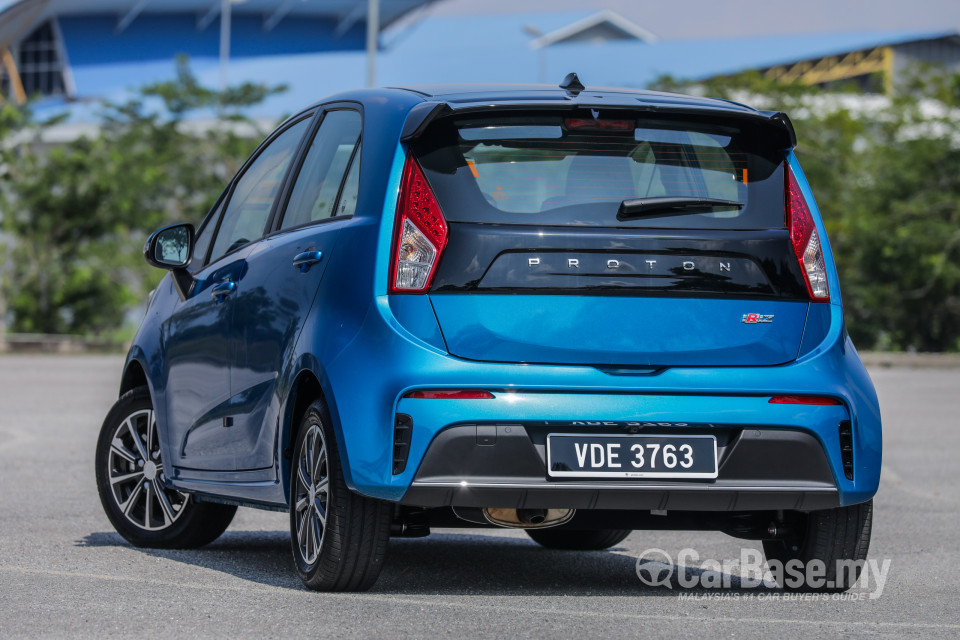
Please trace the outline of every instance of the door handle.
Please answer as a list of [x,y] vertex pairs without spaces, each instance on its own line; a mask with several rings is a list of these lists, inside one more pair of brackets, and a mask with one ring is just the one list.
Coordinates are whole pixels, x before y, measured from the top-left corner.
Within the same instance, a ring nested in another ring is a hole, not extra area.
[[296,267],[302,273],[307,272],[311,266],[321,261],[322,259],[322,251],[315,250],[311,250],[296,255],[292,263],[295,269]]
[[214,286],[211,291],[211,294],[213,298],[218,304],[222,302],[236,290],[237,286],[236,282],[230,281],[229,280],[220,283]]

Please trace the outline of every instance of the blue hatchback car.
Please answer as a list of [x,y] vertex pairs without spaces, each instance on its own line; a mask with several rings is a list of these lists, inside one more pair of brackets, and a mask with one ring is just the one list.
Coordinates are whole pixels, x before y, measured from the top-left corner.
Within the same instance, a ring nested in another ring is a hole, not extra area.
[[144,249],[147,261],[170,271],[154,292],[124,367],[119,400],[107,416],[97,445],[95,473],[104,510],[120,534],[137,546],[186,548],[208,544],[226,529],[238,506],[288,511],[295,565],[307,587],[326,590],[361,590],[375,584],[391,536],[425,536],[432,527],[516,527],[547,548],[608,549],[637,529],[711,529],[762,542],[768,560],[824,561],[835,589],[847,588],[857,576],[832,574],[834,561],[861,561],[867,552],[881,460],[881,421],[875,390],[846,332],[836,268],[814,197],[792,150],[797,141],[788,116],[719,100],[631,90],[585,88],[572,73],[560,86],[426,86],[357,91],[333,96],[290,117],[254,152],[198,228],[182,223],[154,232]]

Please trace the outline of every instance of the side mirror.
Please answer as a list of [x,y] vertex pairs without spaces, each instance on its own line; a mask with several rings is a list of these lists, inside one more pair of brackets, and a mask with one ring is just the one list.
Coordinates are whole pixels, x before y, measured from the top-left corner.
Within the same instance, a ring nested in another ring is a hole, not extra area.
[[143,249],[144,256],[148,264],[157,267],[170,270],[173,283],[181,299],[185,301],[193,289],[194,281],[192,276],[185,268],[190,264],[194,246],[194,225],[187,223],[181,223],[161,228],[150,235]]
[[182,269],[189,265],[192,256],[194,239],[194,226],[186,222],[161,228],[150,235],[143,249],[144,256],[148,264],[157,267],[172,270]]

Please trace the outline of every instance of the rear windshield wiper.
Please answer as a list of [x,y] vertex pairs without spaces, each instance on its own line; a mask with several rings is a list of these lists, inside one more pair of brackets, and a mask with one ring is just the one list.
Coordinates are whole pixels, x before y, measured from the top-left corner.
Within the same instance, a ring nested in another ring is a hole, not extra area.
[[718,208],[732,208],[741,209],[744,205],[740,202],[722,199],[699,197],[669,197],[654,197],[622,200],[616,218],[621,221],[651,217],[661,217],[694,214],[708,212]]

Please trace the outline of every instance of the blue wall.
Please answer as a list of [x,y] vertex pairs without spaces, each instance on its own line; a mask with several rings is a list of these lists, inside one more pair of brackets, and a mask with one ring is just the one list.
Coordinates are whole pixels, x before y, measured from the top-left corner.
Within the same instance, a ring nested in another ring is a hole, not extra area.
[[[122,33],[116,34],[117,16],[112,14],[99,16],[61,17],[59,21],[70,66],[79,66],[170,59],[181,53],[194,57],[215,57],[219,55],[219,20],[215,20],[202,31],[197,29],[197,16],[193,14],[148,14],[142,14]],[[270,31],[263,31],[261,16],[234,15],[231,24],[231,58],[365,49],[365,23],[361,21],[337,39],[333,36],[336,21],[321,18],[287,17]]]

